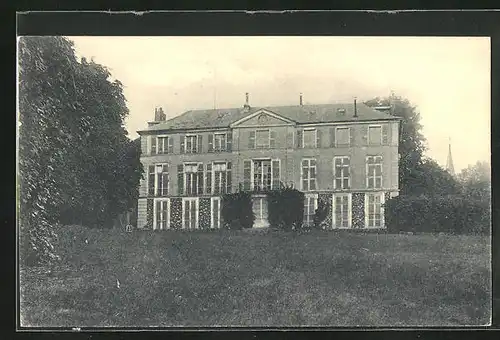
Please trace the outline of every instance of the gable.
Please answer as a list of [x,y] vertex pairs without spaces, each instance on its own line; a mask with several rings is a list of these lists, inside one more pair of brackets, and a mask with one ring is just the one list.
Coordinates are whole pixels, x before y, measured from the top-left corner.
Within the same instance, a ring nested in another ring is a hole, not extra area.
[[231,126],[233,127],[238,126],[238,127],[261,126],[276,126],[291,125],[295,123],[289,119],[268,110],[261,109],[235,122]]

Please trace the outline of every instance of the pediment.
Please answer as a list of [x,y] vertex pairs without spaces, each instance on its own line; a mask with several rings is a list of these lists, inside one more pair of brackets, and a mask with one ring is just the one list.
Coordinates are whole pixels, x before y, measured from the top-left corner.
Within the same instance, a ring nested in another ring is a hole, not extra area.
[[272,126],[293,125],[294,123],[293,121],[287,118],[265,109],[261,109],[231,124],[232,127],[239,126],[237,127],[256,126]]

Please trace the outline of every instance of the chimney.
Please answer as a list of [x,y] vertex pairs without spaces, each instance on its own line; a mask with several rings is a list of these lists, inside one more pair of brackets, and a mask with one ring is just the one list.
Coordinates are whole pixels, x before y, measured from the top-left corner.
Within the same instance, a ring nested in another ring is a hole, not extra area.
[[161,122],[166,120],[166,115],[161,107],[157,108],[155,108],[155,119],[153,119],[157,122]]
[[354,97],[354,117],[356,118],[358,117],[357,112],[357,99],[358,98]]
[[300,106],[304,105],[303,104],[303,96],[301,92],[300,94],[300,98],[299,96],[300,100],[299,98]]
[[247,91],[245,94],[245,99],[244,110],[247,111],[250,109],[249,100],[249,94]]

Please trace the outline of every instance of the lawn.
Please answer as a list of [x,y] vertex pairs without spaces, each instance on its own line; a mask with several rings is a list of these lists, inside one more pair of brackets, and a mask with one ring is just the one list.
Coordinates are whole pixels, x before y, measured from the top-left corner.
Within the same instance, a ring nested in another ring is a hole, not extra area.
[[77,227],[67,227],[57,242],[62,258],[61,264],[47,272],[23,268],[20,273],[21,300],[21,326],[33,327],[138,326],[426,326],[484,325],[490,322],[490,242],[488,237],[476,236],[361,234],[318,232],[302,234],[274,232],[259,234],[244,232],[134,232],[129,234],[115,230],[89,230]]

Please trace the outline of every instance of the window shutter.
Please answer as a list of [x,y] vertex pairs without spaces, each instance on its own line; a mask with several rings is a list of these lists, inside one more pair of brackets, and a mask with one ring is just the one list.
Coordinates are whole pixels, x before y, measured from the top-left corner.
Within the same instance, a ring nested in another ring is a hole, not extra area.
[[297,146],[298,148],[302,148],[303,146],[303,134],[302,129],[298,129],[300,130],[297,130]]
[[185,153],[185,137],[186,136],[182,135],[180,137],[180,154]]
[[173,154],[174,150],[173,152],[173,138],[174,137],[170,136],[168,138],[168,153]]
[[150,196],[154,196],[155,192],[155,167],[154,165],[150,165],[149,168],[148,177],[149,175],[148,184],[148,193]]
[[212,166],[209,162],[208,164],[206,164],[205,180],[206,192],[207,194],[211,194],[212,192]]
[[227,162],[226,169],[226,193],[231,193],[232,185],[232,166],[231,162]]
[[208,152],[213,152],[214,135],[215,134],[209,134],[208,137]]
[[196,151],[197,153],[201,153],[203,152],[202,141],[202,135],[198,135],[197,138],[197,146]]
[[[198,181],[198,194],[203,194],[203,184],[204,176],[203,178],[204,171],[203,164],[199,162],[198,167],[197,179]],[[200,135],[199,137],[201,137]]]
[[276,146],[276,131],[271,130],[270,133],[270,148],[275,148]]
[[362,128],[363,144],[364,145],[368,145],[368,127],[367,125],[363,125]]
[[335,147],[336,131],[336,127],[332,127],[329,129],[330,137],[330,147]]
[[226,142],[226,150],[228,151],[232,151],[232,131],[228,131],[227,133]]
[[388,124],[383,124],[382,127],[382,144],[384,145],[388,145]]
[[354,146],[355,144],[355,131],[354,127],[350,127],[349,130],[350,146]]
[[321,148],[322,132],[320,129],[317,129],[316,132],[316,146],[317,148]]
[[243,183],[243,190],[250,190],[251,188],[251,160],[244,160],[243,164],[244,164]]
[[156,136],[150,136],[151,144],[151,150],[150,150],[152,155],[157,153],[156,148],[157,140]]
[[255,149],[256,145],[256,132],[254,131],[250,131],[249,135],[249,139],[248,148],[251,149]]
[[162,185],[161,194],[162,196],[166,196],[168,195],[169,183],[169,166],[168,164],[164,164],[163,166],[162,173]]
[[184,168],[183,164],[179,164],[177,168],[177,176],[178,184],[177,182],[178,188],[178,193],[179,195],[183,195],[184,193]]
[[273,160],[272,161],[272,189],[279,189],[280,183],[280,161],[279,159],[275,159]]

